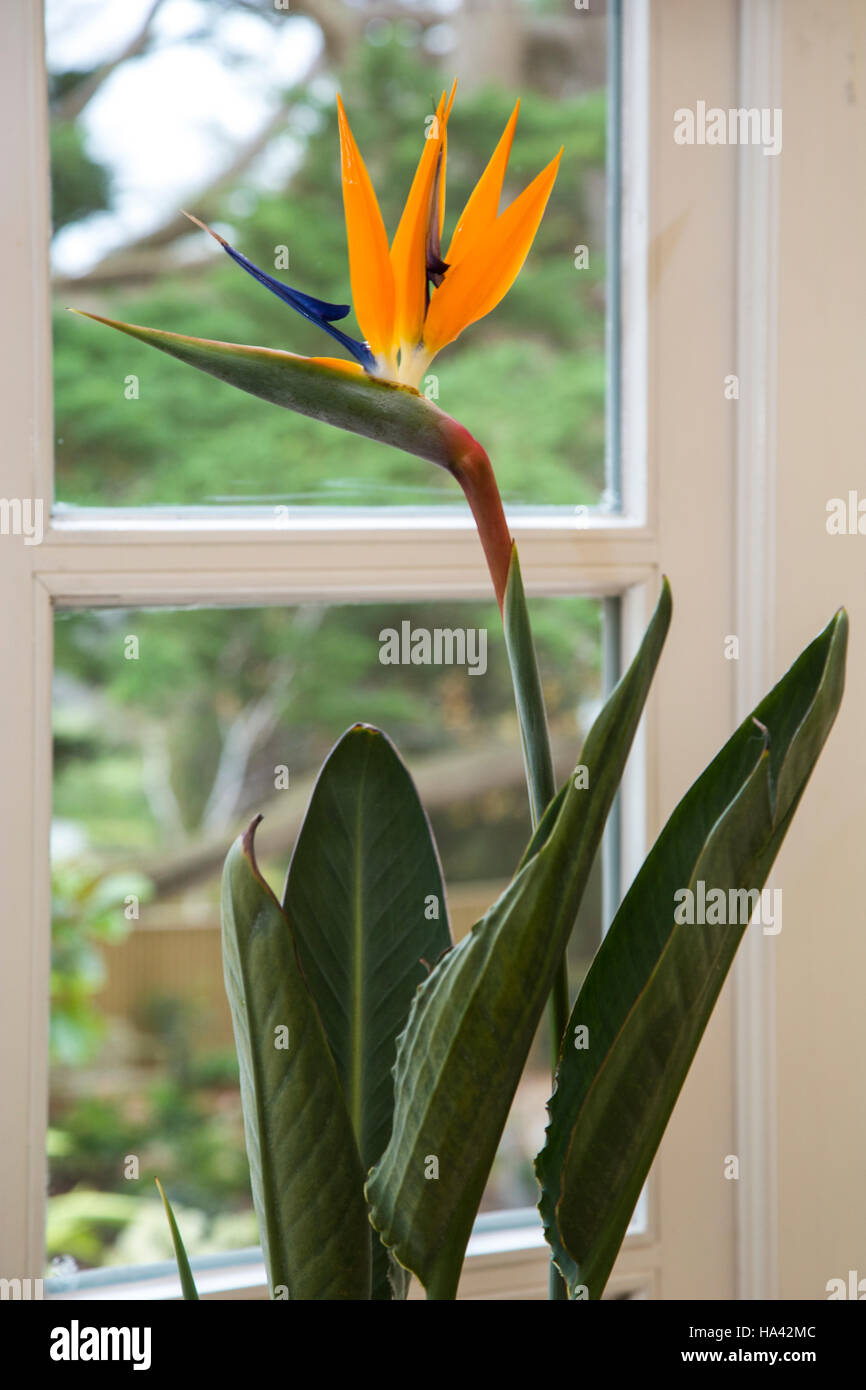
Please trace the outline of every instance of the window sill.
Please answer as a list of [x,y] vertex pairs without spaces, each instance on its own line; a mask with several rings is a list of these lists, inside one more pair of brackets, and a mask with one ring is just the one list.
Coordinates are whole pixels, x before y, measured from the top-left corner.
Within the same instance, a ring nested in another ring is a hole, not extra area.
[[[538,1215],[533,1207],[506,1213],[486,1213],[478,1218],[468,1246],[459,1295],[461,1300],[519,1299],[542,1300],[546,1298],[549,1256]],[[86,1271],[68,1278],[46,1278],[44,1298],[49,1301],[172,1301],[180,1298],[179,1281],[172,1261],[157,1264]],[[193,1257],[190,1261],[201,1298],[217,1300],[266,1300],[267,1283],[260,1249],[256,1247],[218,1255]],[[423,1292],[414,1280],[409,1299],[423,1299]],[[628,1236],[639,1236],[639,1219],[633,1219]]]

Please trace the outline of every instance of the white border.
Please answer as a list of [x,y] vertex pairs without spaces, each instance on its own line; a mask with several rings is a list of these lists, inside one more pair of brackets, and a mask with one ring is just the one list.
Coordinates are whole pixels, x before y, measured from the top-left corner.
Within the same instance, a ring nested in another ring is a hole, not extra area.
[[622,503],[624,516],[639,527],[646,527],[648,519],[648,497],[655,494],[649,476],[647,371],[649,232],[650,26],[649,0],[624,0],[622,31],[622,90],[623,96],[621,169],[622,185],[620,371],[622,478]]

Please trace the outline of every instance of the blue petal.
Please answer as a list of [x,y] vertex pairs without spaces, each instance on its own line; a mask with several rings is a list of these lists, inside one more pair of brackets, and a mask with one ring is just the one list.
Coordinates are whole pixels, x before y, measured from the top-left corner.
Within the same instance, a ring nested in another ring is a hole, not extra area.
[[223,248],[230,257],[260,283],[309,321],[316,324],[342,345],[369,371],[375,364],[375,359],[366,342],[356,340],[333,326],[332,321],[344,318],[350,312],[350,306],[330,303],[296,290],[257,267],[229,244],[226,240],[191,214],[185,213],[188,218],[212,236]]
[[309,320],[317,323],[328,322],[345,318],[350,313],[350,306],[330,303],[296,290],[260,269],[224,241],[220,242],[229,256],[259,282]]
[[261,270],[226,242],[220,239],[226,253],[259,282],[309,321],[314,323],[343,345],[367,370],[375,365],[375,358],[366,343],[352,338],[333,326],[332,320],[344,318],[350,311],[350,305],[338,305],[323,301],[294,289]]

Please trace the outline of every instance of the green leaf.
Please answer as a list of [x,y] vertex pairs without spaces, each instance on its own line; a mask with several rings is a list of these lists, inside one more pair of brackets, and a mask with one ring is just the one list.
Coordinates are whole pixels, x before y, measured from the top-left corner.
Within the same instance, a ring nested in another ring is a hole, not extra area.
[[[573,1297],[581,1287],[589,1298],[600,1298],[651,1163],[751,913],[744,899],[730,899],[729,894],[761,889],[835,717],[842,696],[848,619],[841,611],[736,732],[675,809],[624,900],[586,978],[570,1017],[549,1116],[546,1145],[536,1162],[545,1232]],[[674,895],[686,888],[697,895],[699,883],[725,892],[726,916],[735,916],[733,925],[675,922],[675,908],[688,901]],[[580,1025],[586,1027],[588,1047],[568,1046]]]
[[503,626],[514,691],[530,798],[533,825],[537,824],[556,791],[545,707],[516,545],[513,544],[503,607]]
[[542,819],[525,862],[508,889],[477,926],[442,960],[415,997],[407,1027],[397,1046],[395,1119],[391,1141],[367,1183],[373,1222],[402,1265],[416,1274],[432,1299],[454,1299],[465,1249],[493,1158],[557,965],[569,936],[669,625],[671,602],[667,582],[639,653],[589,732],[580,760],[589,769],[589,792],[571,784]]
[[183,1297],[185,1301],[199,1300],[199,1298],[189,1262],[179,1229],[172,1208],[159,1180],[154,1179],[163,1202],[172,1238]]
[[[394,1103],[393,1069],[397,1037],[406,1025],[412,998],[436,961],[451,945],[441,868],[430,827],[410,776],[390,741],[379,730],[358,724],[341,738],[321,769],[292,858],[283,907],[291,924],[304,976],[318,1008],[336,1065],[365,1171],[381,1157],[390,1136]],[[390,1298],[389,1259],[373,1229],[373,1298]]]
[[252,1189],[272,1295],[304,1300],[370,1298],[370,1242],[361,1163],[335,1066],[316,1007],[305,982],[286,915],[256,867],[253,842],[257,819],[229,852],[224,870],[222,903],[224,975],[234,1024]]
[[282,351],[197,338],[126,323],[76,310],[71,311],[121,331],[227,383],[267,401],[417,455],[451,470],[457,444],[468,437],[459,425],[415,389],[370,376],[346,363],[345,368],[333,365],[334,359],[310,358]]
[[[512,544],[511,558],[505,592],[502,617],[520,730],[533,828],[538,824],[556,791],[545,705],[516,545]],[[567,960],[564,949],[553,977],[549,1002],[549,1024],[552,1072],[556,1068],[560,1045],[568,1019],[570,1003]],[[551,1297],[557,1300],[565,1298],[565,1289],[554,1269],[551,1280]]]

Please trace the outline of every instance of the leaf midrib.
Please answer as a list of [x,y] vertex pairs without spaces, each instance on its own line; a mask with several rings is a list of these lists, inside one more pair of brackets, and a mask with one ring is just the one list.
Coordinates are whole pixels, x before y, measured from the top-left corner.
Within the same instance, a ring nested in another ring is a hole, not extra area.
[[364,970],[363,937],[361,828],[362,822],[362,796],[359,792],[356,810],[356,826],[354,856],[353,975],[352,1051],[351,1057],[350,1114],[359,1149],[363,1152],[362,1137],[363,1101],[362,1089],[363,1069],[363,1046]]

